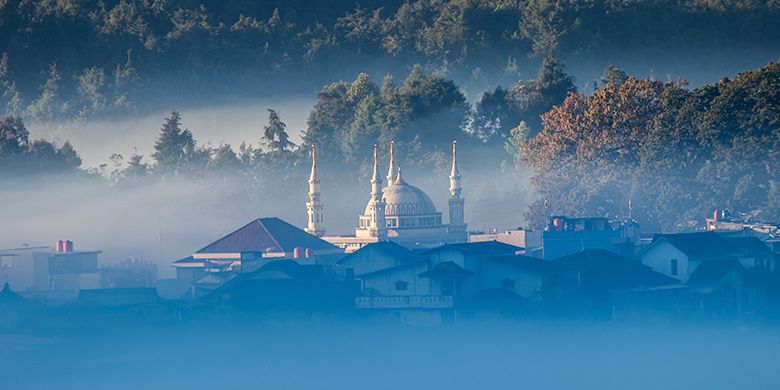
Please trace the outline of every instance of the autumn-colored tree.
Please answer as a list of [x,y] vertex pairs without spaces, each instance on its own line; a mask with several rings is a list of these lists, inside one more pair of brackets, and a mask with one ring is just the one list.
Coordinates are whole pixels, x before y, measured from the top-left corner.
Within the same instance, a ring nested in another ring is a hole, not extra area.
[[[661,113],[664,94],[679,87],[674,84],[644,79],[629,78],[622,84],[611,83],[596,91],[592,97],[579,93],[571,93],[561,105],[542,115],[543,129],[537,136],[520,145],[521,160],[528,164],[536,173],[532,180],[543,199],[547,199],[547,210],[542,199],[530,208],[528,218],[539,226],[549,213],[579,215],[583,214],[625,218],[643,203],[639,198],[648,190],[642,186],[643,166],[641,149],[655,131],[655,118]],[[629,211],[629,201],[633,207]]]

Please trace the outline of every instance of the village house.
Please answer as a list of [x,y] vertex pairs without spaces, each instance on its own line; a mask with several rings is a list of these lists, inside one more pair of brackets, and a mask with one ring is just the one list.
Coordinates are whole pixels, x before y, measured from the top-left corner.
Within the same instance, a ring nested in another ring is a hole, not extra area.
[[292,259],[303,264],[312,264],[333,263],[342,255],[343,250],[276,217],[256,219],[206,246],[186,258],[176,261],[172,265],[176,270],[177,278],[189,281],[206,289],[212,289],[241,272],[250,272],[273,260]]
[[699,266],[706,262],[713,261],[736,260],[746,269],[756,269],[770,271],[776,269],[771,262],[772,257],[768,247],[759,240],[752,237],[738,238],[730,238],[724,237],[714,232],[696,232],[694,233],[662,234],[657,235],[649,246],[642,250],[638,257],[642,263],[650,267],[654,270],[679,280],[683,283],[687,283],[697,270]]

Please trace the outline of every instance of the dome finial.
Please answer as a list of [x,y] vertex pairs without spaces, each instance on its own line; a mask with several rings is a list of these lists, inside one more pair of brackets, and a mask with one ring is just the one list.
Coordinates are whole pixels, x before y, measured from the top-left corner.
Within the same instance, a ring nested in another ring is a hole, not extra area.
[[397,174],[396,179],[394,183],[397,184],[405,184],[405,183],[402,178],[401,169],[401,168],[399,165],[397,172]]

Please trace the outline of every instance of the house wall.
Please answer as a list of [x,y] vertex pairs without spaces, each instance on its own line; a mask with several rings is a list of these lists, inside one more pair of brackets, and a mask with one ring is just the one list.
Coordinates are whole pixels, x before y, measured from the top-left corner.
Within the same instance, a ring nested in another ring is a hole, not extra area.
[[32,249],[21,249],[17,250],[5,251],[4,255],[0,255],[0,282],[7,281],[13,290],[18,291],[30,290],[34,288],[33,253]]
[[[421,262],[415,265],[368,276],[362,278],[364,291],[371,289],[376,290],[381,296],[400,296],[423,295],[432,295],[429,279],[418,277],[419,274],[428,270],[428,262]],[[406,291],[399,291],[395,289],[395,282],[404,281],[408,283]]]
[[340,264],[343,269],[352,268],[356,276],[396,266],[400,264],[401,259],[390,256],[383,252],[378,250],[367,249],[361,252],[351,254],[350,257]]
[[525,269],[505,263],[493,261],[486,261],[482,267],[482,272],[478,276],[481,290],[502,288],[503,279],[510,278],[514,280],[514,287],[513,291],[524,298],[530,298],[536,295],[541,288],[543,283],[543,278],[541,274],[529,271]]
[[[680,280],[684,285],[699,263],[696,261],[690,261],[686,255],[667,241],[659,241],[647,249],[641,256],[641,260],[643,264],[649,266],[655,271]],[[671,267],[671,259],[678,259],[678,274],[672,276]]]
[[[466,296],[475,294],[481,290],[480,282],[477,275],[481,273],[481,261],[479,257],[472,256],[464,254],[461,250],[445,249],[431,253],[432,266],[439,262],[452,262],[476,274],[464,279],[460,282],[460,294]],[[434,288],[433,295],[441,295],[440,286],[437,284]]]

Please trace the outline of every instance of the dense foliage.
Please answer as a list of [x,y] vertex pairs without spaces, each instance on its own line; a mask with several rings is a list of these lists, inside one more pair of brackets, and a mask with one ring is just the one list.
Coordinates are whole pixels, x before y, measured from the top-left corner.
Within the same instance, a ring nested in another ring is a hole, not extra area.
[[[718,208],[755,219],[780,221],[780,66],[779,62],[695,89],[688,89],[684,80],[669,82],[629,77],[615,67],[608,67],[592,96],[575,91],[570,78],[553,58],[543,64],[536,79],[486,93],[472,108],[454,82],[415,66],[401,83],[387,76],[380,85],[363,73],[353,81],[332,83],[322,88],[310,113],[302,146],[290,142],[284,122],[276,111],[269,109],[267,124],[257,129],[258,139],[234,149],[229,145],[199,145],[189,129],[182,129],[180,115],[175,111],[166,116],[150,156],[112,156],[112,165],[90,172],[107,178],[116,188],[172,178],[217,181],[216,190],[240,192],[260,196],[266,191],[300,191],[309,167],[309,145],[317,144],[322,164],[335,164],[339,169],[322,169],[332,175],[330,182],[356,178],[338,172],[368,172],[371,145],[396,140],[403,168],[446,171],[448,144],[453,137],[461,141],[463,157],[498,170],[506,148],[520,170],[533,170],[532,185],[539,198],[529,206],[526,220],[539,227],[550,214],[636,218],[648,229],[672,230],[686,228]],[[21,118],[9,115],[0,121],[0,177],[53,173],[88,174],[78,168],[81,161],[69,143],[59,146],[43,140],[31,140]]]
[[[190,97],[200,103],[221,96],[248,96],[260,89],[285,92],[305,84],[305,90],[368,70],[399,75],[416,63],[457,76],[456,80],[482,80],[476,90],[492,84],[496,74],[517,77],[519,67],[528,71],[527,59],[554,56],[571,62],[575,59],[603,64],[621,58],[635,58],[657,66],[674,53],[689,53],[701,66],[727,59],[731,49],[750,47],[776,49],[780,44],[780,4],[773,1],[649,0],[637,1],[543,0],[425,0],[410,1],[346,0],[309,1],[133,0],[67,0],[49,1],[7,0],[0,3],[0,110],[36,119],[91,116],[103,113],[154,107],[162,99],[170,99],[169,90],[188,91],[177,98]],[[504,91],[497,91],[496,99],[506,99]]]
[[777,168],[780,164],[780,62],[775,62],[757,70],[740,74],[733,80],[723,79],[716,83],[692,90],[685,89],[681,83],[664,83],[650,79],[618,78],[609,82],[590,96],[577,93],[570,94],[563,103],[542,116],[543,130],[536,137],[518,141],[518,158],[534,170],[533,184],[542,197],[530,207],[527,217],[538,225],[550,214],[589,215],[638,218],[645,225],[669,230],[684,227],[715,209],[726,208],[754,219],[780,220],[780,176]]

